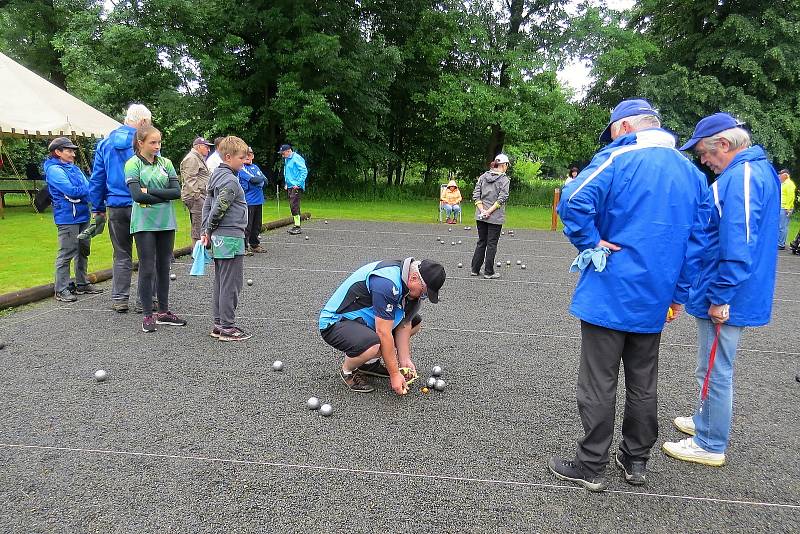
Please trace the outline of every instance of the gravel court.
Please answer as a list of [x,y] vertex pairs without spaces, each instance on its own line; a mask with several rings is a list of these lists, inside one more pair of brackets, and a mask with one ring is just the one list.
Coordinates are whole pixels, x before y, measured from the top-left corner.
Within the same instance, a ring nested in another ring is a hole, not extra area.
[[[731,465],[718,470],[682,465],[654,450],[648,492],[669,495],[659,497],[613,493],[598,496],[557,483],[543,465],[551,453],[571,450],[580,431],[573,395],[579,344],[577,323],[566,311],[574,277],[560,275],[573,252],[565,246],[559,261],[526,270],[509,269],[507,277],[571,284],[553,287],[479,280],[457,275],[450,264],[442,303],[422,310],[427,326],[414,345],[421,370],[439,362],[445,366],[448,391],[438,396],[413,395],[399,401],[383,384],[374,395],[349,396],[334,375],[337,354],[319,339],[314,325],[319,307],[348,272],[369,260],[404,256],[392,249],[380,254],[368,246],[428,247],[409,236],[368,240],[353,227],[431,231],[436,226],[312,221],[304,226],[310,242],[355,245],[343,252],[279,244],[296,240],[279,231],[265,235],[269,253],[246,259],[246,275],[257,282],[243,291],[240,308],[243,324],[257,332],[251,343],[221,345],[207,336],[210,277],[191,278],[176,264],[171,308],[191,314],[187,329],[164,329],[151,336],[137,332],[139,318],[98,312],[107,305],[105,294],[65,307],[46,302],[0,320],[12,337],[40,338],[42,343],[13,344],[1,353],[8,371],[0,379],[0,466],[0,504],[0,525],[12,525],[11,531],[155,531],[264,531],[266,523],[290,531],[383,530],[387,531],[506,532],[525,530],[628,530],[620,520],[633,517],[644,531],[691,531],[696,520],[698,529],[791,531],[799,508],[678,499],[684,496],[800,505],[797,466],[787,461],[786,451],[799,450],[798,430],[794,424],[798,395],[792,378],[797,355],[753,352],[739,361]],[[676,408],[689,410],[692,406],[694,349],[693,323],[683,318],[664,339],[680,345],[662,347],[660,398],[661,440],[679,437],[668,422]],[[787,310],[767,328],[750,330],[742,345],[764,351],[762,340],[750,334],[769,329],[783,352],[797,351],[789,327],[798,307],[780,302]],[[61,450],[23,450],[6,446],[13,443],[184,456],[147,458]],[[323,420],[302,405],[311,393],[333,402],[335,415]],[[64,347],[58,336],[88,329],[106,333]],[[376,470],[381,473],[318,472],[295,468],[285,464]],[[501,240],[500,252],[532,254],[525,241]],[[413,478],[407,474],[489,479],[520,484]],[[88,378],[99,365],[110,371],[111,380],[99,386]],[[610,467],[611,490],[631,490]],[[277,357],[288,363],[284,373],[273,373],[268,366]],[[516,231],[533,242],[556,233]],[[204,461],[196,457],[261,462],[247,465]],[[283,273],[269,268],[283,265],[306,270]],[[341,506],[349,495],[357,498],[357,509]],[[498,319],[484,321],[477,301],[486,302],[482,312]],[[513,309],[531,309],[524,317],[510,316]],[[451,253],[428,256],[453,262]],[[469,257],[474,241],[460,253]]]

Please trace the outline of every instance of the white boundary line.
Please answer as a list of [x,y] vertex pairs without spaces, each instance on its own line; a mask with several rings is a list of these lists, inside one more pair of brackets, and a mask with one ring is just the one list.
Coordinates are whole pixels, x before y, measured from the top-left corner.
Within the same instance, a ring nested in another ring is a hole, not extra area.
[[[434,475],[396,471],[388,471],[372,469],[363,469],[263,461],[255,460],[229,459],[205,456],[139,452],[107,449],[94,449],[6,443],[0,442],[0,448],[26,450],[54,451],[148,458],[167,460],[178,460],[256,466],[321,472],[355,474],[394,477],[400,477],[451,482],[462,482],[508,486],[575,491],[586,491],[579,487],[557,484],[459,476]],[[800,504],[780,503],[670,494],[614,490],[607,490],[603,493],[682,500],[719,504],[731,504],[790,509],[800,509]]]
[[[475,329],[469,329],[459,328],[457,333],[472,333],[507,336],[538,337],[544,338],[565,339],[579,341],[579,335],[569,335],[534,333],[524,332]],[[263,321],[268,322],[284,322],[318,324],[317,320],[289,319],[270,317],[248,316],[237,316],[238,319]],[[775,354],[796,356],[800,356],[800,352],[794,352],[771,350],[750,349],[739,347],[736,351],[750,352],[768,354]],[[66,306],[59,308],[54,308],[64,311],[99,312],[105,312],[105,309],[85,308],[76,308]],[[692,344],[672,343],[662,343],[660,345],[666,347],[676,347],[696,349],[696,345]],[[454,333],[452,328],[426,326],[424,331],[438,331]],[[182,316],[204,318],[209,318],[210,314],[199,314],[181,313]]]

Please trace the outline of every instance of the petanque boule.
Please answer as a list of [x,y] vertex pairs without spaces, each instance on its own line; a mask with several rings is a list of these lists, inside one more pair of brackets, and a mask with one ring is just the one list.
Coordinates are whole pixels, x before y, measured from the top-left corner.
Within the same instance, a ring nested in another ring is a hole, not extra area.
[[246,283],[247,283],[248,286],[252,286],[254,282],[253,281],[252,279],[247,279]]
[[309,240],[309,236],[306,235],[305,238],[305,240]]
[[458,263],[458,268],[463,268],[463,264],[462,263]]
[[452,232],[452,228],[448,228],[448,232]]
[[319,411],[322,416],[328,417],[333,414],[333,409],[331,405],[326,403],[327,404],[322,404],[319,410]]
[[171,272],[169,276],[170,280],[175,281],[177,278],[176,274]]
[[521,269],[525,270],[526,269],[526,265],[524,264],[522,264],[521,267]]
[[431,371],[431,375],[434,377],[438,377],[442,375],[443,371],[442,367],[437,365],[433,367]]
[[497,262],[497,267],[501,267],[502,265],[502,263],[501,262]]
[[437,379],[434,385],[435,390],[440,392],[444,391],[446,384],[444,380],[442,379]]
[[461,244],[462,244],[462,240],[460,240],[456,243]]
[[434,386],[436,382],[436,377],[432,376],[428,378],[426,382],[426,385],[430,388],[434,387]]
[[505,232],[503,231],[501,231],[501,235],[505,235]]
[[509,260],[507,260],[506,263],[507,266],[510,266],[511,265],[511,261]]
[[328,224],[328,220],[325,220],[324,223],[325,224],[327,225]]
[[520,265],[522,264],[521,260],[517,260],[516,263],[516,265]]
[[307,404],[308,408],[311,410],[316,410],[320,408],[321,404],[320,400],[316,397],[312,397],[308,399]]
[[275,371],[282,371],[284,367],[284,363],[279,360],[275,360],[272,365],[272,369]]
[[99,369],[94,373],[94,377],[97,382],[104,382],[107,378],[107,373],[105,370]]
[[454,241],[450,243],[452,244],[450,245],[455,246],[456,244],[456,242]]
[[468,230],[469,228],[470,227],[466,226],[465,225],[464,230]]

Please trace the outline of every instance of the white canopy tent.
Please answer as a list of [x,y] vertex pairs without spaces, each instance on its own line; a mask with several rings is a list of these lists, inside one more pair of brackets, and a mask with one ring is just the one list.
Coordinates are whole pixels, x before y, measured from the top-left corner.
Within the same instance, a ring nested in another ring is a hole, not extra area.
[[0,137],[51,137],[65,136],[69,137],[98,138],[104,137],[121,124],[66,92],[4,55],[0,52]]

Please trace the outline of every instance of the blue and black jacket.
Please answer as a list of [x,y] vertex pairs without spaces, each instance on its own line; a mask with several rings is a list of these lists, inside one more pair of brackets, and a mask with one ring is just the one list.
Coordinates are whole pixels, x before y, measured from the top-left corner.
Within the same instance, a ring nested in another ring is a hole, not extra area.
[[402,273],[403,261],[376,261],[359,268],[344,281],[327,302],[321,312],[319,320],[319,327],[322,331],[342,319],[354,320],[361,319],[374,331],[376,322],[374,303],[378,296],[372,294],[371,289],[370,279],[374,277],[381,277],[392,284],[378,284],[385,289],[386,294],[380,295],[380,302],[387,302],[385,311],[389,312],[393,318],[393,328],[397,327],[405,316],[404,298],[408,290],[402,280]]
[[50,157],[43,163],[48,189],[52,202],[54,221],[57,225],[77,224],[87,222],[90,217],[88,198],[88,190],[89,182],[79,167],[71,163],[66,163],[55,157]]
[[264,186],[266,182],[266,178],[260,168],[255,164],[245,164],[238,173],[238,178],[241,186],[245,193],[245,198],[248,206],[262,205],[264,202]]
[[133,202],[126,183],[124,172],[125,163],[133,156],[133,140],[136,130],[133,126],[123,125],[111,132],[107,138],[99,140],[96,146],[92,173],[90,178],[89,199],[95,212],[105,212],[107,207],[124,207],[131,206]]

